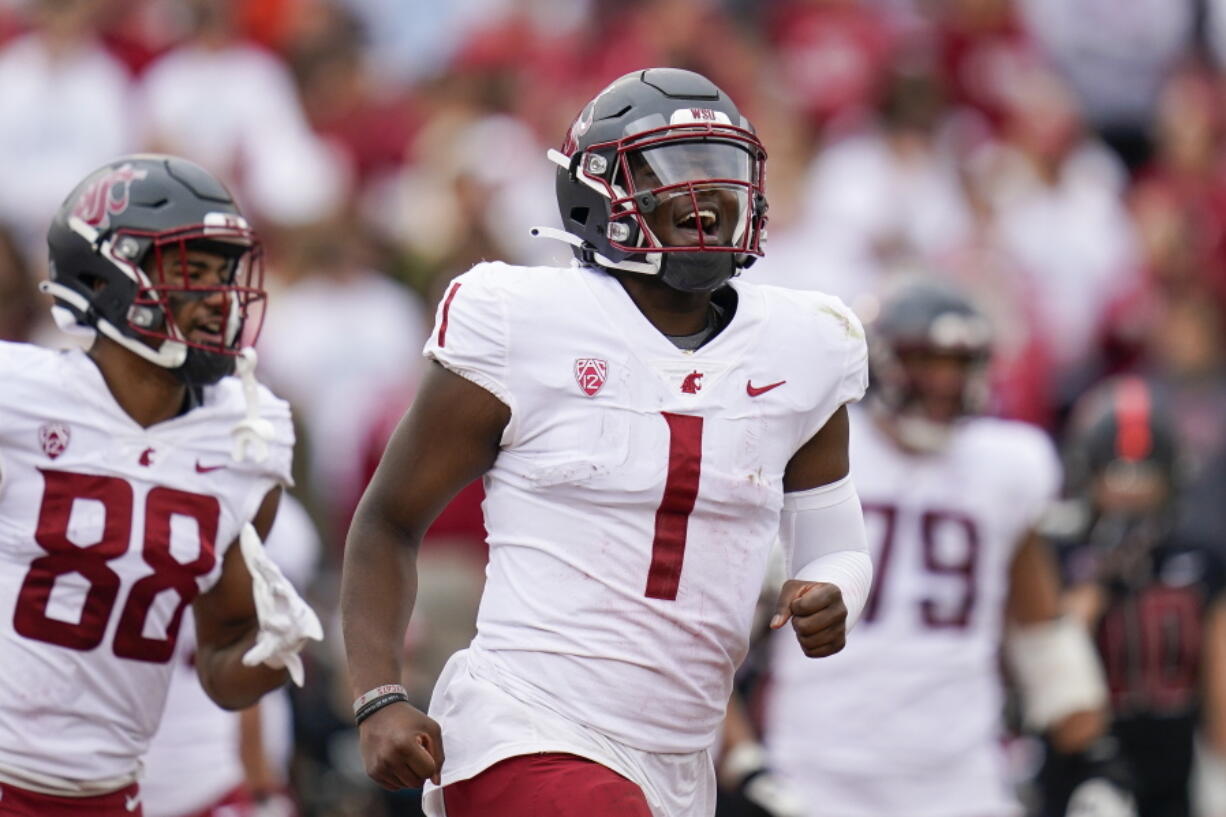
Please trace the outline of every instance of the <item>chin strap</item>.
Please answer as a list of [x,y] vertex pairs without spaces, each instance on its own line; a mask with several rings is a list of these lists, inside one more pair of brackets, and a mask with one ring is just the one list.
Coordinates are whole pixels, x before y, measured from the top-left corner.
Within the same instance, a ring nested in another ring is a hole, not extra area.
[[903,413],[893,418],[895,430],[903,444],[919,454],[936,454],[946,449],[952,436],[953,430],[952,424],[935,422],[924,417]]
[[[579,237],[565,231],[550,227],[531,227],[530,232],[532,236],[558,240],[584,251],[591,252],[594,261],[603,268],[615,269],[653,276],[659,274],[661,267],[661,253],[643,253],[650,260],[646,262],[638,262],[626,260],[618,262],[612,261],[594,250]],[[546,154],[548,159],[553,163],[572,174],[575,180],[585,185],[607,200],[610,193],[583,173],[576,173],[572,163],[579,161],[581,153],[576,153],[574,157],[569,157],[555,149],[549,149]]]
[[644,253],[653,262],[643,262],[625,261],[615,262],[597,252],[578,237],[559,229],[543,226],[530,227],[530,234],[535,237],[557,240],[579,249],[591,252],[594,260],[599,266],[610,269],[617,269],[647,275],[658,275],[660,268],[661,253]]
[[[96,330],[131,352],[152,363],[168,369],[175,369],[184,364],[187,357],[187,346],[179,340],[166,339],[156,349],[124,334],[108,320],[96,315]],[[65,302],[85,315],[93,308],[89,300],[73,289],[52,281],[43,281],[38,284],[39,291]],[[94,334],[94,328],[76,324],[86,331],[69,329],[64,325],[69,322],[77,323],[77,318],[71,311],[57,305],[52,310],[53,319],[60,328],[74,335]]]
[[245,417],[232,430],[234,441],[231,457],[236,461],[243,461],[250,452],[252,461],[262,462],[268,457],[268,441],[274,437],[275,430],[271,422],[259,416],[259,398],[258,383],[255,378],[255,370],[258,360],[255,350],[246,346],[239,354],[236,361],[236,371],[241,380],[246,409]]

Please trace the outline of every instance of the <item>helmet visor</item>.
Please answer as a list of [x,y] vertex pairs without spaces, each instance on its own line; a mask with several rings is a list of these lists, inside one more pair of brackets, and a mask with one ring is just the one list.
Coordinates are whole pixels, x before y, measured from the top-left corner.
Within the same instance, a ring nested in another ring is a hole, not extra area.
[[691,182],[705,182],[724,181],[748,185],[753,184],[755,164],[752,157],[744,148],[730,143],[716,142],[674,142],[639,150],[630,154],[630,165],[635,174],[635,188],[639,190],[666,187]]
[[731,143],[714,141],[698,142],[672,141],[625,153],[625,185],[627,210],[635,210],[642,220],[646,242],[649,246],[694,249],[731,249],[745,251],[752,220],[753,192],[759,189],[757,176],[759,164],[745,148]]

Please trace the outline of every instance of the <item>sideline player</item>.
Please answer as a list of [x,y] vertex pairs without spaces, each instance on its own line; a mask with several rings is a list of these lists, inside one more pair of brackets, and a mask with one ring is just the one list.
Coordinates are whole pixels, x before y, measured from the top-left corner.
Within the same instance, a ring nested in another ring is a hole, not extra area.
[[262,554],[258,539],[272,524],[282,486],[288,483],[293,438],[288,407],[254,381],[252,358],[242,358],[243,379],[225,376],[235,370],[245,333],[262,300],[260,246],[223,185],[195,164],[164,155],[123,156],[90,174],[67,198],[49,227],[50,280],[44,284],[60,326],[97,335],[89,351],[51,351],[21,344],[0,345],[0,623],[0,815],[139,815],[138,763],[161,715],[182,615],[191,604],[199,636],[197,667],[202,684],[216,702],[228,708],[246,707],[302,669],[296,654],[306,636],[319,637],[319,622]]
[[764,720],[768,764],[802,796],[811,814],[832,817],[1015,815],[1021,810],[1010,790],[1000,745],[1004,702],[998,668],[1002,632],[1008,624],[1011,650],[1030,725],[1051,730],[1061,745],[1081,749],[1104,729],[1105,688],[1090,641],[1080,623],[1059,617],[1059,580],[1053,557],[1032,531],[1059,489],[1060,468],[1053,446],[1039,428],[976,415],[985,397],[990,335],[986,320],[958,291],[929,280],[908,280],[886,295],[871,329],[871,385],[865,411],[852,413],[851,460],[874,553],[875,582],[854,640],[844,652],[823,662],[799,662],[779,636],[774,638]]
[[[447,288],[425,354],[434,361],[359,507],[348,539],[342,587],[342,618],[367,773],[387,788],[426,786],[426,813],[451,817],[711,815],[716,785],[709,750],[723,717],[735,668],[745,655],[751,620],[771,546],[781,528],[799,566],[781,593],[777,625],[790,617],[805,654],[816,657],[837,653],[867,594],[871,572],[858,500],[847,473],[847,402],[859,399],[866,385],[866,347],[859,323],[834,297],[756,286],[733,277],[759,255],[765,221],[764,150],[747,122],[719,88],[700,75],[676,69],[648,69],[618,78],[583,109],[558,152],[557,194],[564,230],[538,230],[573,245],[579,262],[566,269],[481,263]],[[490,561],[475,640],[444,668],[427,717],[404,701],[399,648],[415,595],[414,550],[431,519],[458,489],[484,473]]]
[[[1082,507],[1081,528],[1061,543],[1071,607],[1094,633],[1107,677],[1112,707],[1112,733],[1140,815],[1162,817],[1223,814],[1221,793],[1226,787],[1226,601],[1221,554],[1212,544],[1193,538],[1219,532],[1192,532],[1175,523],[1181,485],[1179,445],[1168,404],[1140,377],[1122,377],[1103,382],[1075,405],[1069,434],[1070,492]],[[1064,814],[1066,801],[1082,773],[1082,758],[1052,752],[1043,773],[1047,814]],[[1193,803],[1197,731],[1203,738],[1200,772],[1201,794],[1216,791],[1215,802]]]

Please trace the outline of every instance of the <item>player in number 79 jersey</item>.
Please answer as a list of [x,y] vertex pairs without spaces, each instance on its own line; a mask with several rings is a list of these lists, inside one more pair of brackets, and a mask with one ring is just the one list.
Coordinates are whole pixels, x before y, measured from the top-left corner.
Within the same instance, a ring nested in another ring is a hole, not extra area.
[[781,638],[774,639],[764,721],[768,765],[803,796],[806,817],[954,817],[967,814],[1002,817],[1021,814],[1010,788],[1002,750],[1003,693],[998,671],[1002,632],[1008,629],[1028,722],[1071,750],[1083,750],[1104,728],[1105,685],[1085,629],[1070,619],[1060,619],[1058,571],[1046,545],[1033,533],[1037,520],[1057,495],[1060,470],[1053,446],[1041,430],[1024,424],[976,415],[985,395],[990,334],[986,319],[958,292],[934,281],[905,281],[886,296],[871,330],[873,384],[865,410],[856,415],[850,444],[852,472],[859,488],[875,566],[874,587],[855,638],[844,653],[819,663],[797,661]]
[[62,327],[97,335],[89,350],[54,351],[11,342],[0,344],[0,707],[0,816],[140,814],[139,761],[162,714],[181,620],[191,606],[199,638],[197,670],[206,692],[223,707],[242,708],[302,670],[296,654],[306,637],[320,637],[318,620],[262,554],[260,539],[274,519],[282,486],[289,484],[293,435],[288,407],[253,380],[253,358],[241,358],[242,378],[229,376],[258,326],[251,313],[262,303],[260,245],[221,183],[192,163],[165,155],[123,156],[94,172],[70,194],[49,228],[50,278],[43,288],[55,298],[54,315]]
[[[555,159],[564,232],[543,230],[574,245],[579,263],[566,269],[482,263],[450,284],[425,353],[434,362],[359,507],[347,542],[342,597],[345,636],[366,771],[390,789],[430,780],[424,806],[430,815],[525,817],[711,817],[716,789],[709,750],[722,719],[734,670],[745,656],[752,615],[772,544],[781,529],[796,549],[797,572],[780,599],[781,620],[790,615],[804,654],[817,658],[838,651],[867,593],[871,571],[858,501],[846,473],[847,404],[866,387],[866,345],[858,322],[835,298],[754,285],[732,277],[758,255],[766,208],[762,184],[764,149],[734,105],[705,77],[676,69],[649,69],[617,79],[583,110]],[[490,559],[475,640],[443,669],[427,717],[410,706],[401,689],[399,647],[413,599],[412,552],[433,516],[456,491],[483,473]]]

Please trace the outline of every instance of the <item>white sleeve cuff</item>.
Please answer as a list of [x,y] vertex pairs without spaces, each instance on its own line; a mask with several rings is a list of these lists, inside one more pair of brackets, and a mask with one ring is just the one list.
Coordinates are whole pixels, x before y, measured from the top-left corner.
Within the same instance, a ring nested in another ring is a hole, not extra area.
[[824,555],[804,566],[798,571],[795,578],[806,581],[831,583],[839,587],[847,612],[846,629],[850,630],[858,621],[866,604],[871,588],[873,568],[869,555],[864,552],[848,550]]
[[788,561],[789,575],[804,581],[829,582],[839,587],[848,611],[848,630],[859,620],[871,589],[872,567],[860,501],[852,479],[848,476],[833,483],[809,490],[785,494],[780,536]]
[[1032,729],[1045,730],[1063,718],[1078,711],[1091,710],[1104,706],[1107,701],[1107,689],[1104,674],[1097,652],[1085,627],[1068,615],[1052,621],[1012,628],[1005,635],[1005,655],[1021,694],[1025,721]]

